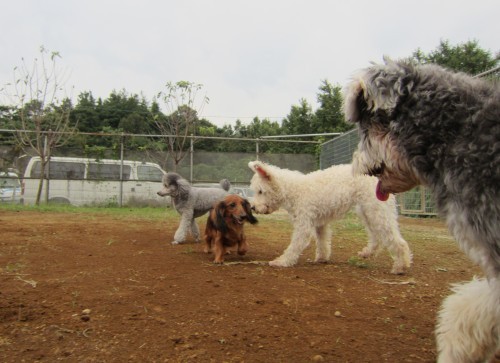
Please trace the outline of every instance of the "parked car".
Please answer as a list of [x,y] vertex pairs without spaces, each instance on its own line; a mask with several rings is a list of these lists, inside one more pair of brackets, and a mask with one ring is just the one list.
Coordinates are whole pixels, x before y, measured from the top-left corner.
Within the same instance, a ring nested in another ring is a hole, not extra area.
[[[234,194],[236,194],[242,197],[247,199],[250,202],[252,202],[254,193],[249,187],[245,186],[231,186],[230,190],[229,188],[229,193]],[[195,183],[192,185],[196,187],[207,188],[221,188],[221,185],[218,183]]]
[[15,172],[7,171],[3,171],[5,172],[0,172],[0,203],[19,203],[21,200],[21,183],[18,176]]
[[237,194],[244,198],[245,198],[251,203],[252,203],[254,194],[253,190],[248,187],[244,187],[236,186],[237,187],[233,187],[230,191],[232,193]]

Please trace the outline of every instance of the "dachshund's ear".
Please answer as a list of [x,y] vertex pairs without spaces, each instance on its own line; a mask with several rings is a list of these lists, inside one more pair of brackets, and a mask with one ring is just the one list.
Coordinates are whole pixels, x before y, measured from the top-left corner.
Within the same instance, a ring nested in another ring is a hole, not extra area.
[[214,210],[210,210],[209,213],[206,224],[205,230],[205,234],[210,233],[214,233],[214,232],[216,229],[214,222],[215,216],[214,218],[213,211]]
[[243,198],[243,203],[242,201],[243,207],[247,215],[247,219],[251,224],[255,224],[259,222],[258,221],[253,215],[252,212],[251,205],[248,200],[244,199]]
[[227,232],[227,225],[225,219],[226,204],[224,201],[220,201],[214,206],[215,210],[215,215],[216,215],[214,223],[217,229],[223,233]]

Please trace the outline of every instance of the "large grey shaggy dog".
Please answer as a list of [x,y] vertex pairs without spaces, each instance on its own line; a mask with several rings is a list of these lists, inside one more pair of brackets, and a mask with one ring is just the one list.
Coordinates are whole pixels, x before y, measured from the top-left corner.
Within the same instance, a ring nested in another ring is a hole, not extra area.
[[361,139],[358,151],[353,161],[356,172],[377,176],[379,180],[375,193],[380,200],[385,200],[390,193],[402,192],[421,184],[431,189],[441,215],[445,217],[449,229],[467,255],[484,270],[486,277],[453,287],[454,294],[445,300],[439,314],[436,335],[438,350],[438,362],[483,362],[494,358],[495,352],[500,353],[500,127],[500,86],[490,81],[476,79],[460,73],[453,73],[435,65],[416,66],[407,62],[386,60],[385,64],[372,66],[358,73],[346,91],[345,110],[347,119],[357,124]]
[[227,195],[231,185],[227,178],[220,181],[221,188],[204,188],[191,186],[188,180],[174,172],[169,172],[164,175],[162,180],[163,188],[156,193],[160,196],[170,196],[172,204],[177,211],[181,216],[180,224],[174,236],[173,244],[177,244],[185,242],[186,236],[190,232],[198,243],[200,239],[200,233],[195,218],[202,216],[208,212],[213,206],[215,202],[221,200]]

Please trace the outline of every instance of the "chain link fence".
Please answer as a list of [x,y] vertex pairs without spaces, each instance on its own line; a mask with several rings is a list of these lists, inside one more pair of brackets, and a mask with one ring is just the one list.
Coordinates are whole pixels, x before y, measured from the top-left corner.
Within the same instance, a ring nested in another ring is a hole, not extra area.
[[[78,205],[117,205],[121,206],[164,205],[166,199],[157,196],[156,192],[162,188],[161,179],[163,172],[175,171],[196,185],[216,186],[221,179],[228,179],[233,186],[247,187],[253,174],[248,166],[248,162],[258,159],[280,167],[308,173],[317,169],[317,160],[315,155],[306,153],[282,154],[269,152],[269,145],[283,142],[306,147],[318,142],[289,140],[238,139],[210,137],[198,138],[189,136],[188,147],[182,160],[176,165],[166,150],[160,151],[154,147],[148,147],[142,140],[163,137],[159,135],[83,134],[71,135],[74,140],[79,140],[80,146],[53,148],[51,161],[48,166],[47,173],[42,182],[41,202],[57,202]],[[21,187],[21,194],[17,189],[7,201],[34,204],[41,177],[39,157],[38,163],[33,151],[29,149],[23,151],[14,141],[13,130],[0,130],[0,170],[7,170],[17,173]],[[196,143],[209,140],[211,149],[217,150],[223,142],[226,146],[235,143],[247,150],[254,150],[247,152],[222,152],[201,150]]]
[[320,168],[325,169],[333,165],[346,164],[350,164],[352,161],[352,157],[354,152],[357,148],[359,141],[359,136],[356,128],[322,144],[321,143],[320,164]]

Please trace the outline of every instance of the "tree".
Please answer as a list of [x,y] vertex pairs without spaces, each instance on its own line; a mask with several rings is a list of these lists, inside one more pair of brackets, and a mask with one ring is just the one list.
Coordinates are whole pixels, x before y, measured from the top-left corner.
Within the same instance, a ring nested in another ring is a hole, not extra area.
[[413,59],[422,64],[429,63],[435,63],[452,70],[464,72],[473,75],[483,72],[495,67],[500,62],[500,52],[494,58],[490,52],[480,48],[478,42],[475,40],[453,46],[446,40],[441,40],[439,46],[432,52],[425,54],[419,47],[412,55]]
[[168,154],[172,158],[174,165],[174,170],[177,170],[177,166],[189,150],[188,141],[190,135],[195,135],[198,115],[202,110],[205,104],[209,102],[208,97],[203,96],[201,100],[197,99],[198,93],[204,86],[186,81],[180,81],[176,83],[166,83],[165,90],[158,93],[157,99],[162,102],[167,111],[167,116],[156,115],[154,120],[158,130],[161,134],[167,146]]
[[[72,107],[71,101],[67,96],[63,97],[65,80],[63,74],[59,73],[56,62],[60,54],[54,51],[50,52],[42,46],[40,50],[40,58],[35,58],[32,65],[28,65],[23,57],[20,67],[14,67],[14,83],[6,85],[5,91],[13,102],[16,109],[16,142],[23,150],[30,149],[41,159],[41,175],[36,200],[36,205],[40,204],[42,190],[52,152],[56,148],[65,145],[76,130],[70,119]],[[46,202],[49,197],[46,193]]]
[[299,105],[292,105],[290,113],[283,121],[282,126],[282,132],[287,135],[300,134],[307,134],[313,132],[312,128],[314,115],[311,107],[305,99],[300,99]]
[[354,125],[350,125],[345,122],[344,114],[342,110],[343,97],[342,96],[342,90],[340,86],[332,86],[327,80],[323,80],[319,88],[319,92],[317,95],[317,100],[320,105],[320,107],[316,110],[313,128],[315,133],[344,132],[354,127]]
[[77,121],[79,131],[84,132],[94,132],[101,129],[100,121],[101,121],[98,114],[96,101],[91,92],[82,92],[78,97],[77,102],[71,115],[71,119],[76,123]]
[[150,114],[147,104],[143,97],[142,99],[136,94],[130,95],[129,96],[125,90],[118,91],[113,91],[107,99],[98,108],[98,112],[101,119],[101,123],[100,127],[108,126],[114,129],[119,129],[121,121],[134,113],[141,118],[141,121],[136,123],[137,130],[130,129],[127,131],[134,133],[141,133],[150,130],[150,126],[147,122],[147,118]]
[[[314,127],[314,115],[311,107],[305,99],[301,99],[299,105],[292,105],[290,113],[283,121],[282,124],[282,134],[287,135],[294,135],[315,133]],[[283,152],[314,152],[314,147],[304,147],[300,148],[299,145],[289,145],[283,148]]]

